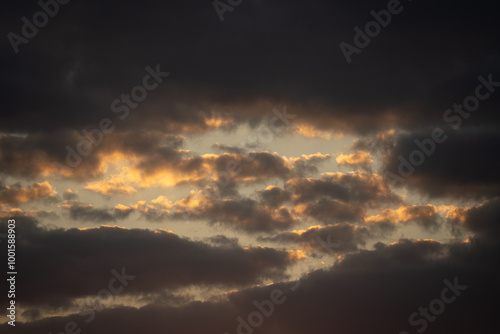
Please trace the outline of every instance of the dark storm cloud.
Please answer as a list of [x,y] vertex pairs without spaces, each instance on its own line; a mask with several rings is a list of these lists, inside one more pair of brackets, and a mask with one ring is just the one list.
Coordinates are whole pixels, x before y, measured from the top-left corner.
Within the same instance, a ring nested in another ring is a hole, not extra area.
[[[91,229],[47,230],[39,226],[33,219],[20,217],[16,219],[18,271],[24,274],[18,276],[17,284],[20,292],[17,300],[25,305],[42,305],[59,306],[68,304],[73,298],[94,295],[100,290],[105,288],[110,278],[110,270],[115,269],[120,272],[125,267],[127,273],[136,277],[126,290],[127,293],[135,294],[157,292],[162,289],[176,289],[190,285],[231,286],[235,287],[258,282],[263,278],[278,275],[296,260],[295,254],[285,251],[262,247],[249,247],[245,248],[233,243],[220,247],[201,242],[192,241],[163,230],[156,231],[103,226]],[[6,221],[1,228],[6,231]],[[36,284],[31,283],[35,276]]]
[[[404,11],[393,19],[348,66],[339,46],[341,42],[353,43],[355,26],[363,27],[372,17],[369,10],[383,10],[387,4],[364,1],[353,4],[319,1],[303,2],[277,1],[247,1],[221,23],[211,2],[198,1],[163,4],[148,2],[133,6],[114,1],[103,3],[97,1],[74,3],[63,6],[58,15],[15,55],[6,37],[2,45],[2,109],[6,111],[1,128],[8,131],[30,132],[69,128],[78,130],[85,126],[94,126],[103,117],[117,118],[110,108],[111,102],[141,83],[146,72],[145,67],[160,64],[160,69],[173,73],[142,102],[120,126],[157,128],[172,131],[186,126],[202,130],[208,128],[200,111],[214,111],[237,122],[249,122],[269,111],[269,107],[249,108],[243,106],[263,101],[288,104],[304,116],[302,121],[320,127],[369,132],[396,124],[408,127],[435,121],[450,104],[461,100],[473,86],[477,76],[493,73],[495,79],[500,77],[497,39],[498,21],[494,13],[469,2],[403,3]],[[30,16],[40,8],[32,2],[7,5],[2,12],[3,31],[20,33],[22,16]],[[498,113],[488,112],[497,109],[499,99],[490,100],[483,114],[474,123],[498,122]]]
[[[229,295],[229,300],[214,302],[196,302],[180,307],[164,305],[149,305],[139,309],[122,307],[101,312],[92,324],[86,325],[81,317],[49,318],[28,324],[17,324],[16,333],[45,332],[63,327],[69,319],[90,328],[97,334],[113,331],[128,334],[140,332],[159,333],[167,332],[184,333],[237,333],[237,316],[248,322],[249,313],[258,310],[254,303],[269,300],[273,289],[279,289],[283,293],[280,304],[274,304],[273,313],[268,317],[263,316],[263,325],[253,329],[260,332],[277,334],[286,333],[299,334],[307,332],[324,333],[398,333],[404,330],[411,332],[425,328],[425,333],[439,333],[450,332],[462,334],[474,332],[494,333],[496,328],[494,303],[499,292],[497,283],[500,276],[496,260],[500,248],[484,247],[482,243],[470,244],[443,244],[433,241],[414,241],[403,239],[389,246],[378,244],[375,250],[346,255],[343,261],[329,270],[315,271],[298,283],[280,283],[269,286],[247,289]],[[441,314],[433,315],[428,309],[433,300],[443,298],[441,293],[452,302],[443,304],[445,308]],[[415,311],[419,323],[413,326],[407,321]],[[418,314],[421,307],[426,308],[431,321]],[[451,285],[461,285],[459,289],[451,290],[445,280]]]
[[[410,189],[418,190],[423,194],[433,197],[441,197],[476,198],[500,195],[500,161],[498,157],[498,148],[500,144],[500,134],[497,129],[489,127],[482,128],[463,128],[457,131],[449,128],[443,128],[446,132],[446,140],[441,143],[436,143],[430,140],[432,129],[425,131],[416,131],[407,135],[402,135],[398,138],[397,143],[386,160],[385,166],[386,170],[398,175],[401,169],[404,175],[414,169],[410,176],[405,177],[402,183]],[[425,158],[420,165],[413,165],[411,158],[416,162],[419,158],[415,154],[419,154]],[[416,145],[415,140],[427,143],[424,151]],[[431,154],[424,153],[426,149]],[[401,162],[403,158],[407,162]]]
[[[373,132],[394,127],[412,128],[439,122],[443,111],[473,92],[479,75],[493,74],[494,80],[500,80],[498,45],[495,41],[498,21],[494,15],[466,2],[441,2],[437,5],[418,3],[404,4],[405,10],[391,22],[349,66],[337,45],[342,41],[352,42],[354,25],[362,27],[370,18],[369,11],[382,9],[384,4],[364,2],[355,5],[314,1],[305,6],[289,1],[247,2],[221,24],[212,5],[201,1],[188,4],[180,3],[166,5],[147,3],[132,7],[113,2],[104,4],[96,2],[74,3],[63,6],[58,15],[15,56],[6,38],[2,46],[2,77],[0,87],[5,94],[1,107],[5,111],[0,127],[6,134],[0,135],[0,160],[5,174],[31,177],[45,173],[61,173],[52,166],[53,160],[63,164],[67,155],[66,144],[74,148],[82,137],[78,132],[95,128],[104,117],[109,117],[119,132],[131,130],[133,134],[121,147],[141,147],[152,156],[138,165],[147,175],[156,171],[161,164],[177,163],[181,169],[194,170],[200,167],[200,159],[181,160],[176,146],[150,151],[140,138],[135,145],[133,138],[153,129],[172,133],[202,131],[210,129],[208,119],[218,118],[229,121],[229,125],[247,122],[253,124],[276,105],[288,104],[299,122],[311,123],[319,128],[363,132]],[[156,66],[173,73],[122,121],[110,108],[110,103],[143,82],[146,66]],[[40,8],[34,3],[10,4],[10,8],[1,12],[6,31],[20,32],[22,16],[29,16]],[[110,144],[104,143],[69,174],[75,178],[99,177],[101,163]],[[495,94],[481,105],[481,111],[466,121],[470,124],[488,124],[498,128],[498,98]],[[108,135],[105,142],[115,141]]]

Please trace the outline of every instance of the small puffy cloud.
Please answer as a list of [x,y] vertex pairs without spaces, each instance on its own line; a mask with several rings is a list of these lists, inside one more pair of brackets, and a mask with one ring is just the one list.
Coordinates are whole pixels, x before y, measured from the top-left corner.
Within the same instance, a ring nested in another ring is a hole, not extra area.
[[149,221],[154,222],[159,222],[164,220],[169,217],[170,210],[169,210],[161,205],[157,205],[162,203],[152,201],[153,204],[149,204],[145,201],[139,201],[136,203],[129,206],[124,206],[120,208],[123,210],[135,210],[138,212]]
[[79,201],[77,196],[73,193],[69,193],[69,188],[65,193],[66,197],[72,198],[64,201],[64,203],[59,206],[67,210],[71,219],[81,221],[85,221],[97,223],[115,222],[115,221],[127,218],[134,210],[134,208],[127,207],[123,205],[119,204],[113,208],[95,208],[92,204]]
[[330,154],[322,154],[319,152],[317,153],[308,155],[304,154],[300,157],[296,158],[296,157],[289,158],[288,160],[293,164],[295,173],[300,176],[304,176],[308,174],[318,173],[317,164],[327,161],[331,158]]
[[262,204],[273,207],[277,207],[286,202],[290,201],[292,197],[291,193],[279,187],[275,186],[267,186],[265,190],[259,192],[261,199]]
[[357,166],[366,167],[367,167],[373,163],[373,160],[369,152],[363,151],[358,151],[358,152],[347,155],[342,154],[342,153],[337,156],[336,161],[339,165]]
[[5,205],[16,205],[28,202],[39,200],[46,200],[57,201],[57,192],[49,182],[45,181],[41,183],[34,183],[27,187],[23,187],[19,182],[11,186],[0,186],[0,206]]
[[108,196],[117,195],[127,195],[131,194],[136,193],[136,190],[132,187],[128,185],[116,178],[111,178],[109,179],[92,182],[86,185],[83,189],[91,190],[102,195]]
[[68,188],[63,194],[63,199],[67,201],[77,200],[79,198],[78,194],[74,192],[70,189]]
[[391,209],[385,209],[378,215],[366,217],[365,220],[366,223],[389,224],[405,223],[411,221],[415,222],[426,229],[437,229],[439,226],[438,217],[438,207],[429,204],[423,205],[403,206],[395,210]]
[[307,124],[301,124],[294,128],[294,132],[305,137],[310,138],[319,138],[325,140],[329,140],[333,138],[339,138],[345,135],[341,132],[332,130],[323,130],[313,125]]

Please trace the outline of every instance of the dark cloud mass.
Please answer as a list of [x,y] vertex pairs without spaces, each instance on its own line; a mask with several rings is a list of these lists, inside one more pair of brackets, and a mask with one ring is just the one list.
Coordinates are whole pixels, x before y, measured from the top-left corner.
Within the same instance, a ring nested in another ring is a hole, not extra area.
[[[0,91],[0,245],[3,273],[0,277],[5,283],[7,263],[15,256],[16,286],[16,327],[3,312],[0,333],[112,333],[303,334],[307,333],[500,334],[497,313],[500,243],[500,24],[496,1],[379,1],[277,0],[105,1],[29,0],[0,3]],[[135,278],[93,312],[89,302],[111,288],[110,279],[126,272]],[[15,249],[8,240],[8,221],[15,219]],[[6,311],[11,299],[2,289],[0,305]],[[96,315],[87,322],[80,312]]]
[[[299,258],[293,253],[264,247],[254,247],[244,248],[234,243],[220,247],[183,238],[165,230],[127,229],[110,226],[102,226],[98,228],[46,230],[30,218],[18,218],[17,226],[19,250],[17,256],[19,263],[19,271],[26,273],[16,281],[22,289],[18,300],[26,305],[46,305],[55,307],[67,304],[74,298],[94,295],[105,286],[111,277],[110,271],[114,269],[120,272],[124,267],[126,272],[137,277],[127,289],[127,293],[136,294],[158,291],[162,289],[177,289],[191,285],[203,285],[236,287],[258,282],[265,277],[276,277]],[[32,277],[37,277],[37,284],[30,284]]]
[[500,198],[496,197],[471,208],[455,208],[449,212],[447,216],[455,226],[465,228],[466,232],[473,232],[485,239],[490,240],[495,243],[498,239],[500,231],[500,225],[498,218],[500,215]]
[[[463,128],[457,131],[447,127],[443,127],[447,139],[442,143],[430,142],[432,128],[426,131],[419,131],[399,137],[395,146],[387,158],[386,165],[387,170],[395,174],[404,176],[403,184],[431,197],[444,197],[449,196],[467,198],[473,197],[482,198],[489,196],[498,196],[500,192],[500,183],[499,174],[500,162],[498,158],[497,149],[500,145],[500,134],[498,129],[490,127],[482,128]],[[418,157],[414,156],[412,152],[420,152],[424,158],[419,166],[411,162],[410,157],[419,163]],[[420,142],[427,140],[426,149],[429,154],[425,153],[415,142],[416,140]]]
[[[238,123],[255,117],[243,105],[264,100],[289,104],[307,112],[306,122],[324,128],[332,126],[366,132],[394,125],[408,127],[436,120],[448,105],[461,101],[474,86],[473,82],[478,75],[499,74],[496,15],[470,2],[405,3],[403,11],[348,65],[339,47],[341,41],[353,44],[354,26],[362,26],[371,19],[370,10],[384,9],[386,3],[359,2],[355,5],[315,0],[306,5],[284,1],[248,1],[233,12],[226,13],[227,19],[221,24],[211,3],[202,1],[186,3],[165,4],[149,1],[138,6],[124,5],[119,2],[75,2],[61,7],[61,13],[15,55],[6,37],[2,45],[2,90],[7,98],[2,99],[3,109],[9,110],[1,126],[9,131],[30,132],[37,130],[72,128],[77,130],[94,125],[103,117],[117,118],[110,110],[111,102],[140,83],[146,73],[145,67],[161,64],[161,69],[172,74],[151,95],[121,126],[130,127],[139,124],[174,129],[173,125],[204,129],[203,119],[197,113],[217,108],[218,112],[231,115]],[[2,11],[4,31],[20,32],[22,16],[28,16],[40,9],[35,2],[9,5],[9,11]],[[494,108],[499,107],[497,99],[491,102],[474,123],[498,121]],[[53,121],[41,124],[42,114]]]
[[[152,333],[171,332],[184,333],[201,332],[214,333],[235,332],[238,325],[237,316],[247,320],[247,316],[257,309],[251,301],[269,300],[273,289],[281,289],[285,298],[282,304],[274,305],[274,312],[270,318],[266,318],[259,330],[263,333],[303,333],[310,330],[322,333],[374,332],[378,333],[420,330],[425,322],[427,333],[441,333],[449,331],[460,333],[480,332],[493,334],[499,329],[491,306],[499,292],[496,283],[500,277],[497,267],[491,257],[492,251],[498,255],[498,247],[490,248],[481,243],[444,245],[437,242],[402,240],[390,246],[379,245],[375,250],[347,256],[344,261],[330,270],[314,272],[297,283],[281,283],[270,286],[244,290],[231,294],[227,301],[194,303],[181,307],[174,307],[162,305],[150,305],[139,309],[120,307],[102,312],[91,326],[94,333],[106,333],[112,328],[124,333],[133,333],[146,330]],[[442,298],[441,292],[446,288],[445,298],[451,298],[455,295],[446,285],[445,281],[462,287],[456,292],[454,302],[445,305],[446,311],[431,321],[421,321],[426,317],[417,315],[415,319],[421,322],[417,327],[409,325],[408,318],[421,307],[427,307],[433,300]],[[69,319],[81,324],[83,319],[75,315],[67,318],[51,318],[19,326],[15,332],[26,333],[35,330],[46,331],[52,328],[61,328]]]

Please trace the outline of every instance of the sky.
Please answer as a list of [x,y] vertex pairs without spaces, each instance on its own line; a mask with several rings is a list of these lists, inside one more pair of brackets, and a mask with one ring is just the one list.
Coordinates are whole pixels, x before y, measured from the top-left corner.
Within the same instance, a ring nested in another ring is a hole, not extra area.
[[[500,253],[500,45],[498,16],[493,1],[300,1],[286,0],[146,1],[142,2],[50,0],[16,2],[8,0],[1,3],[0,19],[2,30],[0,91],[0,241],[3,283],[8,277],[8,221],[15,220],[15,298],[8,297],[10,285],[2,283],[0,333],[122,333],[231,334],[380,333],[500,333],[495,306],[500,296],[498,257]],[[15,319],[9,318],[8,307],[15,299]]]

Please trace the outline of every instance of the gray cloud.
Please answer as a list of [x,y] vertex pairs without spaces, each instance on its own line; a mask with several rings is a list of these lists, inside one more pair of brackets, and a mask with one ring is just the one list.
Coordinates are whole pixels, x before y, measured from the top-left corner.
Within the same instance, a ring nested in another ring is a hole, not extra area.
[[[360,226],[344,223],[319,227],[311,227],[303,231],[283,232],[271,237],[261,237],[260,240],[278,242],[286,244],[291,243],[296,243],[301,245],[304,249],[329,254],[333,253],[338,254],[353,252],[358,250],[358,246],[364,246],[367,239],[378,235],[377,230],[379,226],[370,227],[364,226]],[[388,231],[387,227],[384,231]]]
[[[408,135],[403,135],[398,138],[396,146],[387,157],[384,169],[398,176],[400,168],[405,174],[409,170],[414,170],[409,177],[404,177],[402,182],[396,182],[412,189],[419,190],[422,194],[433,197],[479,198],[487,196],[495,196],[500,194],[500,178],[498,172],[500,165],[496,148],[500,146],[500,136],[495,128],[487,128],[464,128],[458,131],[445,128],[447,139],[442,143],[434,143],[435,147],[434,152],[429,155],[423,153],[421,149],[415,143],[416,138],[420,141],[429,140],[432,129],[425,131],[416,131]],[[418,152],[425,157],[421,165],[413,165],[410,159],[411,152]],[[428,148],[432,153],[431,144],[426,144]],[[407,162],[402,162],[401,157]]]
[[[371,19],[370,10],[379,8],[367,0],[354,5],[316,1],[305,7],[298,3],[278,0],[270,2],[251,2],[239,8],[221,25],[211,3],[200,1],[177,5],[147,4],[138,8],[124,7],[118,2],[101,3],[89,2],[64,6],[64,12],[15,55],[7,40],[2,45],[2,89],[7,97],[2,100],[2,109],[9,110],[1,126],[9,131],[29,132],[92,126],[103,117],[115,117],[110,108],[111,102],[141,82],[146,66],[161,63],[163,71],[171,71],[172,75],[130,114],[123,127],[143,126],[172,131],[186,125],[199,130],[207,129],[199,110],[214,110],[239,122],[252,122],[264,113],[263,109],[243,106],[261,101],[292,105],[308,118],[303,120],[320,128],[364,132],[395,126],[409,128],[431,122],[450,104],[461,99],[479,74],[499,73],[498,44],[493,42],[499,24],[494,14],[483,11],[469,3],[405,4],[405,11],[391,22],[349,66],[338,46],[343,41],[353,44],[354,26],[362,26]],[[8,4],[2,14],[7,30],[19,33],[22,16],[28,15],[39,7],[26,4]],[[498,107],[498,99],[485,107],[484,116],[472,121],[476,123],[498,123],[497,113],[487,112]],[[40,114],[53,121],[39,123]],[[457,25],[456,17],[467,17]],[[89,25],[88,16],[96,19]],[[44,66],[24,66],[38,63]],[[194,29],[180,29],[186,25]]]
[[[192,241],[163,230],[127,229],[116,227],[104,227],[85,229],[63,229],[47,230],[28,217],[17,217],[17,243],[24,246],[17,248],[18,271],[24,274],[18,276],[17,284],[23,291],[18,300],[24,305],[42,305],[56,307],[67,305],[74,298],[95,295],[109,280],[110,270],[126,268],[126,272],[136,276],[132,284],[127,287],[126,293],[135,294],[157,292],[163,289],[177,289],[191,285],[236,287],[259,282],[263,278],[275,277],[283,272],[287,266],[295,262],[296,256],[290,252],[263,247],[252,247],[244,248],[234,243],[218,246],[213,246],[204,242]],[[37,285],[31,284],[33,277],[37,277]],[[6,229],[5,221],[2,228]]]
[[31,186],[23,187],[21,183],[17,183],[10,186],[2,186],[0,183],[0,207],[3,205],[17,205],[28,202],[39,200],[43,200],[47,202],[52,202],[54,203],[59,201],[59,198],[57,197],[57,193],[49,183],[47,181],[40,183],[33,183]]
[[[107,333],[112,330],[128,334],[146,330],[152,333],[169,332],[186,333],[201,332],[212,333],[237,332],[237,316],[247,320],[247,316],[257,309],[253,303],[269,299],[273,289],[280,289],[285,299],[283,304],[275,305],[273,314],[268,318],[264,317],[263,325],[257,329],[263,333],[288,333],[297,334],[312,330],[317,333],[332,333],[373,332],[378,333],[420,330],[420,324],[413,327],[407,322],[412,313],[417,312],[417,319],[425,319],[419,313],[419,307],[425,307],[436,298],[441,298],[440,292],[446,287],[444,280],[467,286],[451,304],[446,304],[444,313],[436,317],[434,321],[426,321],[428,333],[452,332],[462,334],[478,331],[489,333],[497,327],[493,317],[495,310],[491,306],[498,293],[497,283],[500,276],[491,248],[480,244],[443,244],[433,241],[414,241],[403,239],[391,245],[378,244],[375,250],[346,255],[343,261],[329,270],[315,271],[299,282],[279,283],[270,286],[247,289],[230,294],[228,299],[211,302],[195,302],[182,306],[156,305],[152,304],[141,308],[121,307],[101,312],[91,326],[93,333]],[[27,324],[17,324],[15,333],[30,333],[36,331],[48,331],[61,328],[69,319],[82,324],[82,318],[75,315],[63,318],[49,318]],[[447,296],[453,296],[453,292],[447,289]],[[498,246],[493,250],[498,255]]]

